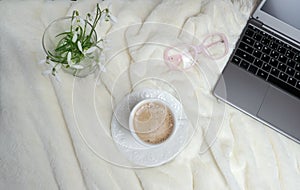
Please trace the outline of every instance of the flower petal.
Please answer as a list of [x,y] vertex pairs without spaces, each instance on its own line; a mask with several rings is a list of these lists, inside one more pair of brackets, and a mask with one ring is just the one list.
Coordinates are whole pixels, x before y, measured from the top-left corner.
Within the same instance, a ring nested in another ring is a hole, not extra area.
[[79,26],[84,26],[85,22],[84,19],[83,19],[79,16],[75,16],[77,17],[73,17],[75,18],[73,19],[71,24],[74,26],[76,26],[81,25]]
[[109,18],[112,23],[115,24],[119,21],[117,19],[114,15],[110,14],[109,14]]
[[80,21],[79,21],[82,26],[86,25],[85,24],[85,20],[81,18],[80,17]]
[[78,35],[76,31],[73,33],[72,42],[75,43],[77,41],[78,37]]
[[94,52],[97,48],[96,46],[95,46],[93,46],[91,47],[84,52],[87,54]]
[[63,64],[57,64],[55,67],[56,71],[60,70],[62,65]]
[[101,41],[97,44],[100,49],[104,49],[104,43],[105,42]]
[[81,65],[73,64],[69,66],[72,68],[78,69],[82,69],[85,68]]
[[105,21],[107,16],[106,13],[103,13],[103,15],[101,15],[99,23],[101,23],[99,24],[103,23],[103,21]]
[[72,57],[71,52],[68,52],[67,57],[67,61],[69,65],[73,64],[71,62],[71,55]]
[[83,52],[82,45],[80,41],[78,41],[77,43],[78,49],[81,51],[79,52]]
[[48,60],[48,63],[53,67],[55,67],[56,63],[52,62],[54,61]]

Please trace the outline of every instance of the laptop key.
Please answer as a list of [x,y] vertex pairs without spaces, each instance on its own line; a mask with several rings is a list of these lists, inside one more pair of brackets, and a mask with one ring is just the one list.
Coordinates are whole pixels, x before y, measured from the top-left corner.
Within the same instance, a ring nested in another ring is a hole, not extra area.
[[262,50],[263,46],[261,43],[257,42],[254,43],[254,48],[259,49],[257,50]]
[[294,61],[298,62],[299,64],[300,62],[300,56],[299,55],[295,55],[294,57]]
[[295,86],[296,82],[297,82],[296,79],[292,78],[293,77],[288,77],[288,80],[287,81],[290,85]]
[[283,46],[279,46],[277,49],[278,52],[284,54],[285,54],[286,50]]
[[268,81],[274,85],[290,93],[299,98],[300,98],[300,90],[298,90],[299,88],[298,89],[286,83],[271,75],[270,75],[267,80]]
[[286,69],[286,73],[291,76],[294,76],[295,72],[295,70],[293,68],[289,67]]
[[297,87],[300,91],[300,81],[298,81],[296,85],[296,89]]
[[271,50],[268,46],[264,46],[262,49],[262,52],[266,54],[268,54],[272,51]]
[[295,54],[289,50],[287,52],[286,50],[285,56],[291,59],[293,58]]
[[272,50],[270,54],[271,57],[277,59],[278,59],[279,55],[279,53],[277,51],[273,50]]
[[283,63],[286,63],[287,59],[288,58],[282,55],[281,54],[278,58],[279,61]]
[[271,40],[266,39],[268,38],[263,38],[261,41],[262,44],[264,45],[268,45],[270,41]]
[[252,54],[252,53],[254,49],[250,46],[242,42],[239,44],[239,49],[241,49],[250,54]]
[[241,67],[247,70],[250,64],[247,62],[243,60],[242,61],[240,64],[240,68]]
[[286,49],[290,50],[292,47],[289,45],[285,43],[283,45]]
[[287,65],[291,67],[292,68],[294,68],[296,64],[297,63],[292,60],[293,59],[288,59],[287,61]]
[[258,69],[258,68],[252,65],[251,64],[248,70],[250,73],[256,74],[256,73]]
[[236,51],[236,55],[245,60],[246,60],[251,63],[254,61],[254,57],[243,51],[239,49]]
[[295,78],[298,80],[300,80],[300,72],[296,72],[295,74]]
[[[268,39],[269,39],[272,41],[269,43],[273,42],[274,42],[275,38],[274,37],[269,35]],[[270,45],[271,44],[269,44],[269,45]]]
[[253,45],[255,41],[249,37],[248,36],[244,36],[242,39],[242,41],[246,43],[247,44],[252,46]]
[[277,67],[278,65],[278,61],[273,58],[271,58],[269,62],[269,64],[273,66],[273,67]]
[[246,35],[250,37],[252,37],[254,35],[254,31],[248,28],[245,32],[245,36]]
[[258,50],[254,50],[253,55],[254,56],[259,59],[261,57],[262,53],[259,51]]
[[264,36],[266,36],[268,34],[264,31],[261,30],[258,32]]
[[263,79],[266,80],[268,76],[268,73],[260,69],[257,71],[257,76],[258,76]]
[[270,61],[270,57],[267,55],[263,54],[261,58],[261,60],[268,63]]
[[274,68],[272,68],[270,73],[274,76],[277,77],[278,77],[278,76],[280,72],[278,69]]
[[271,70],[271,66],[269,64],[265,63],[264,65],[263,63],[262,70],[263,70],[267,72],[269,72]]
[[283,42],[281,40],[277,39],[275,40],[276,42],[277,43],[281,46],[283,46]]
[[298,71],[300,71],[300,64],[296,64],[295,69]]
[[237,65],[239,65],[241,61],[241,58],[237,57],[238,56],[233,56],[233,57],[231,61],[233,63]]
[[262,37],[260,34],[255,34],[253,38],[257,41],[261,41]]
[[281,63],[280,63],[277,68],[282,71],[285,72],[287,67],[285,64]]
[[254,59],[256,60],[252,63],[259,68],[263,65],[263,62],[261,60],[257,59]]
[[288,75],[282,72],[279,74],[279,78],[284,81],[286,81],[288,79]]
[[276,43],[271,41],[269,44],[269,47],[274,50],[276,50],[278,46]]

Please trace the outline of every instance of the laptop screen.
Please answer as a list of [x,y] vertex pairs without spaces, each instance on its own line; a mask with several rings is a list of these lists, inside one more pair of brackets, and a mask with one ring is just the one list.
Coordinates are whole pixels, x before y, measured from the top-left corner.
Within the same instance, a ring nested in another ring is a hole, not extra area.
[[299,12],[300,4],[300,0],[267,0],[261,9],[265,12],[274,17],[298,29],[300,29],[300,16]]

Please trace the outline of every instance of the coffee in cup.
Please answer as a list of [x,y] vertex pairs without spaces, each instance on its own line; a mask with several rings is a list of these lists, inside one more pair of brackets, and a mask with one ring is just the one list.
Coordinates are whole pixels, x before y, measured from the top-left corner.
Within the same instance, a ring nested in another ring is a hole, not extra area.
[[143,143],[150,145],[156,145],[161,143],[167,140],[172,134],[174,129],[175,123],[174,117],[172,112],[166,104],[160,100],[156,99],[147,99],[138,103],[133,109],[130,115],[130,122],[129,126],[134,137],[139,141]]

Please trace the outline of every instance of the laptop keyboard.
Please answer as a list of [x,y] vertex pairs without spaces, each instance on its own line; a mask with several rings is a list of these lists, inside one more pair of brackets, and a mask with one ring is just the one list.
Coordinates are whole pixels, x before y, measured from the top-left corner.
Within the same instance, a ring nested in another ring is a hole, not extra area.
[[299,98],[300,98],[300,51],[290,45],[286,43],[266,32],[252,25],[248,25],[235,52],[234,56],[232,56],[231,61],[234,65],[235,64],[249,72],[278,87],[290,93]]

